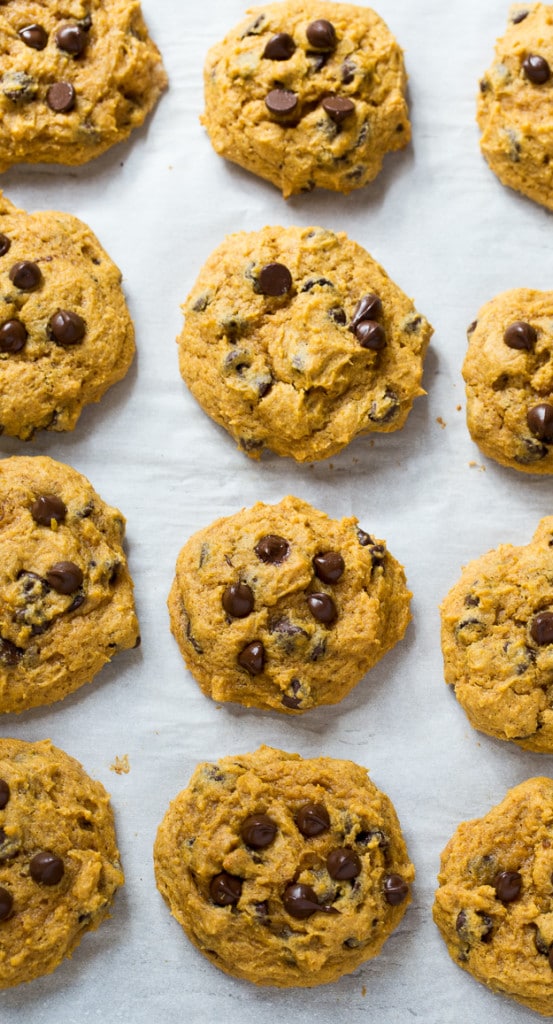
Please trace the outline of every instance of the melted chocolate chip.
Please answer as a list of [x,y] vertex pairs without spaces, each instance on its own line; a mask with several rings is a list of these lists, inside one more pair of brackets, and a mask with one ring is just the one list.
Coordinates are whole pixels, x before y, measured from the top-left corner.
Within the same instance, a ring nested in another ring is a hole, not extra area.
[[543,646],[553,644],[553,612],[544,611],[539,613],[533,618],[530,630],[531,637],[538,645]]
[[83,28],[76,24],[62,26],[56,33],[55,38],[56,46],[61,50],[75,57],[80,56],[84,50],[87,44],[87,36]]
[[529,11],[521,11],[517,13],[512,17],[512,23],[517,24],[521,23],[528,15]]
[[274,297],[281,296],[288,293],[292,286],[292,277],[287,267],[282,264],[277,262],[273,262],[263,267],[260,272],[258,278],[258,285],[262,294]]
[[23,323],[16,319],[10,319],[0,324],[0,351],[8,353],[16,353],[22,350],[27,342],[28,333]]
[[295,818],[295,822],[300,832],[304,837],[309,838],[319,835],[330,829],[330,817],[324,805],[317,803],[307,803],[300,808],[297,813]]
[[47,851],[43,851],[36,854],[31,860],[29,865],[31,877],[36,883],[51,886],[55,885],[59,883],[64,874],[64,865],[63,861],[59,856]]
[[265,535],[254,548],[255,553],[264,563],[273,564],[280,564],[289,556],[290,550],[290,546],[285,539],[277,535]]
[[261,641],[254,641],[245,647],[238,656],[238,662],[240,666],[244,668],[253,676],[259,675],[263,672],[265,661],[265,650]]
[[288,885],[283,895],[283,904],[286,911],[293,917],[300,919],[305,919],[320,911],[327,913],[338,913],[338,911],[331,907],[318,904],[317,896],[313,888],[307,885],[297,883]]
[[241,827],[241,837],[246,845],[255,849],[263,849],[269,846],[274,841],[277,831],[277,826],[267,815],[261,814],[249,816],[244,822]]
[[266,45],[262,56],[267,59],[279,61],[290,60],[296,49],[296,45],[292,36],[287,33],[278,33],[269,40]]
[[522,66],[527,78],[532,84],[541,85],[548,81],[551,75],[550,67],[546,59],[538,55],[530,54],[522,61]]
[[316,576],[323,582],[329,584],[334,584],[341,578],[345,567],[344,560],[339,552],[329,551],[324,553],[316,555],[313,559],[313,565]]
[[358,324],[364,320],[377,320],[382,314],[383,309],[380,297],[374,293],[369,293],[360,299],[355,308],[350,327],[350,331],[354,332]]
[[11,246],[11,241],[5,234],[0,234],[0,257],[6,254],[9,250]]
[[356,325],[355,334],[362,348],[374,351],[381,351],[386,345],[386,336],[383,327],[375,321],[369,320],[362,320]]
[[19,261],[12,266],[9,272],[9,277],[16,287],[23,291],[32,291],[40,284],[42,277],[41,271],[39,267],[36,263],[29,261]]
[[395,873],[386,876],[384,882],[384,896],[386,900],[390,905],[395,906],[400,904],[404,901],[408,894],[409,888],[403,877]]
[[217,905],[222,906],[236,905],[239,901],[242,889],[242,880],[225,872],[221,872],[212,879],[209,887],[211,898]]
[[513,349],[531,351],[533,348],[537,339],[537,332],[531,325],[523,321],[515,321],[506,328],[503,337],[504,343],[509,347]]
[[38,51],[42,50],[46,47],[48,40],[48,34],[42,26],[37,24],[32,24],[19,30],[18,34],[24,43],[29,47]]
[[331,96],[323,98],[322,105],[324,110],[336,124],[341,124],[355,111],[355,104],[349,97]]
[[329,625],[333,623],[336,619],[338,614],[334,601],[329,595],[322,593],[314,593],[307,596],[307,600],[310,612],[317,621]]
[[310,45],[317,49],[329,51],[335,49],[337,42],[336,32],[332,23],[325,19],[317,19],[308,25],[306,31],[306,35]]
[[493,882],[496,894],[498,900],[505,904],[515,901],[518,897],[520,893],[522,885],[522,877],[519,872],[513,871],[505,871],[496,875]]
[[237,583],[227,587],[223,593],[222,602],[224,610],[230,615],[235,618],[244,618],[252,613],[254,606],[254,596],[252,590],[247,584],[241,583]]
[[527,416],[527,425],[534,436],[547,444],[553,443],[553,405],[546,403],[540,403],[528,411]]
[[350,880],[357,877],[361,871],[361,862],[359,857],[353,850],[346,848],[336,848],[329,853],[326,861],[327,869],[331,877],[336,880]]
[[86,329],[86,323],[78,314],[72,311],[64,310],[59,310],[50,318],[48,326],[51,336],[59,345],[72,345],[81,341],[85,335]]
[[37,524],[50,527],[53,519],[58,524],[64,522],[67,514],[67,508],[65,504],[58,496],[51,494],[45,494],[38,497],[33,503],[30,510],[33,519]]
[[9,801],[10,795],[10,788],[8,783],[4,779],[0,779],[0,810],[4,809]]
[[46,102],[52,111],[62,113],[67,113],[73,110],[75,105],[76,95],[73,85],[68,82],[63,81],[55,83],[49,87],[46,96]]
[[13,905],[13,898],[6,888],[0,887],[0,921],[8,919],[12,913]]
[[61,594],[66,595],[74,593],[83,583],[83,574],[81,569],[74,563],[70,561],[61,561],[51,567],[45,576],[45,580],[49,587]]
[[292,90],[274,89],[269,92],[265,99],[265,103],[268,110],[275,115],[285,116],[290,114],[296,109],[298,102],[298,97]]

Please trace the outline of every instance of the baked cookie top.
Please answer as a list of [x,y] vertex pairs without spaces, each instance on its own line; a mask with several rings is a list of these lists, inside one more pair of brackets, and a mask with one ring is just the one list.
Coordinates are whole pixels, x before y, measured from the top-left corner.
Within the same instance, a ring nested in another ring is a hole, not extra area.
[[467,400],[467,423],[472,438],[484,453],[504,465],[529,473],[553,473],[553,291],[545,292],[527,289],[515,289],[498,295],[483,307],[468,332],[469,345],[463,368]]
[[532,540],[528,545],[519,547],[504,544],[468,564],[442,604],[442,645],[446,682],[451,685],[474,727],[499,739],[512,740],[525,749],[553,753],[553,711],[550,698],[550,685],[553,669],[553,515],[541,520]]
[[17,162],[51,162],[75,165],[84,163],[128,136],[133,128],[141,125],[168,83],[159,52],[148,35],[137,0],[56,0],[46,3],[41,0],[10,0],[0,5],[0,172]]
[[553,847],[550,837],[553,820],[553,779],[542,777],[530,779],[509,790],[504,800],[482,818],[462,823],[443,851],[434,908],[434,919],[455,962],[494,991],[508,996],[546,1016],[553,1015]]
[[123,882],[109,797],[101,783],[92,780],[77,761],[47,741],[32,743],[0,738],[0,989],[5,989],[52,972],[77,946],[85,932],[96,928],[106,916],[116,890]]
[[122,545],[125,521],[120,512],[104,503],[85,477],[73,469],[46,457],[15,457],[0,459],[0,712],[17,712],[61,699],[92,679],[116,652],[137,645],[138,625],[134,610],[133,587]]
[[154,853],[157,885],[172,913],[199,950],[221,970],[259,985],[308,987],[337,980],[380,952],[382,945],[400,921],[410,901],[410,886],[414,875],[395,811],[389,799],[372,784],[365,769],[351,762],[323,757],[311,760],[263,746],[257,752],[199,765],[187,786],[171,804],[158,830]]
[[505,35],[497,41],[494,61],[480,83],[477,118],[482,133],[481,146],[484,157],[501,182],[553,210],[553,117],[551,113],[553,94],[553,6],[539,3],[516,4],[510,8],[509,23]]
[[380,171],[385,153],[405,147],[411,138],[405,94],[406,78],[401,49],[381,18],[371,8],[314,0],[294,0],[251,9],[245,19],[208,53],[205,68],[205,113],[202,119],[217,153],[274,183],[286,196],[320,187],[347,193],[370,182]]
[[178,339],[181,375],[204,410],[231,434],[249,457],[259,458],[264,447],[302,462],[325,458],[337,452],[357,436],[376,431],[387,432],[402,428],[416,396],[423,394],[421,385],[424,357],[433,328],[368,253],[345,235],[316,227],[267,227],[257,232],[242,232],[228,236],[208,259],[183,307],[186,322]]
[[85,405],[99,400],[110,386],[124,377],[134,357],[134,330],[121,287],[121,274],[88,227],[73,215],[52,211],[29,214],[16,208],[0,192],[0,297],[2,308],[0,323],[0,432],[26,440],[38,429],[62,431],[73,429]]
[[291,495],[276,505],[259,504],[217,521],[193,535],[180,552],[168,604],[172,630],[187,665],[205,693],[217,701],[230,701],[296,715],[319,705],[338,703],[376,662],[402,638],[410,620],[410,596],[402,566],[388,552],[385,544],[358,527],[356,517],[336,521]]

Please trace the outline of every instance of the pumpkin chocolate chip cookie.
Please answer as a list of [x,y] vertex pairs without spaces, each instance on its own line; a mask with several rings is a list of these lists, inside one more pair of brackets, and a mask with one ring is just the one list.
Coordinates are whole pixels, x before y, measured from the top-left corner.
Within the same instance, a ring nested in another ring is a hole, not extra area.
[[186,322],[178,339],[181,374],[203,409],[232,435],[244,452],[257,460],[265,447],[301,462],[322,459],[336,453],[357,436],[401,429],[421,388],[423,361],[433,329],[408,298],[364,249],[344,235],[320,228],[266,227],[260,231],[230,235],[210,256],[183,308]]
[[360,680],[366,672],[402,638],[410,620],[409,599],[403,569],[387,550],[385,544],[358,527],[356,517],[335,521],[296,498],[288,497],[275,506],[260,504],[218,521],[195,534],[180,551],[168,603],[172,630],[186,663],[205,693],[213,699],[297,714],[318,706],[338,703]]
[[553,779],[543,777],[529,779],[509,791],[503,801],[482,818],[462,823],[443,851],[434,908],[434,918],[453,960],[494,992],[504,994],[546,1016],[553,1016]]
[[134,609],[133,587],[122,545],[125,521],[121,513],[105,504],[83,476],[71,468],[45,457],[15,457],[0,460],[0,712],[17,712],[61,699],[91,679],[116,652],[137,645],[138,627]]
[[414,875],[395,811],[389,799],[372,784],[365,769],[351,762],[322,757],[311,760],[263,746],[257,752],[199,765],[188,785],[171,804],[159,828],[154,853],[157,884],[172,913],[199,950],[221,970],[259,985],[308,987],[337,980],[380,952],[382,945],[400,921],[410,901],[410,888]]
[[47,741],[31,743],[1,738],[0,743],[0,989],[6,989],[52,972],[77,946],[85,932],[94,929],[106,918],[116,890],[123,882],[109,797],[101,783],[92,780],[77,761]]

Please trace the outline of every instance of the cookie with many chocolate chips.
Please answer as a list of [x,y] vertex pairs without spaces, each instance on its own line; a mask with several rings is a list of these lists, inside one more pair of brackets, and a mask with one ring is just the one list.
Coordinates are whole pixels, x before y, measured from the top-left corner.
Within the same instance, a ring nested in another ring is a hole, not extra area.
[[477,320],[470,325],[468,333],[469,345],[463,368],[467,400],[467,423],[472,438],[484,453],[504,465],[528,473],[551,474],[553,468],[553,291],[515,289],[496,296],[479,311]]
[[92,780],[77,761],[47,741],[31,743],[1,738],[0,743],[0,989],[6,989],[52,972],[78,945],[85,932],[95,929],[107,915],[116,890],[123,882],[109,797],[101,783]]
[[446,682],[454,687],[455,693],[474,727],[499,739],[512,740],[525,749],[553,753],[553,710],[551,704],[551,692],[553,681],[553,516],[542,519],[531,542],[521,547],[504,544],[468,564],[442,604],[442,646]]
[[482,818],[461,823],[443,851],[434,908],[434,918],[454,961],[493,991],[508,996],[546,1016],[553,1016],[553,780],[545,777],[531,778],[509,790],[504,800]]
[[128,136],[134,127],[141,125],[165,88],[167,80],[159,52],[149,36],[138,3],[125,0],[73,0],[69,3],[11,0],[0,5],[0,171],[18,162],[50,162],[75,165],[84,163]]
[[275,184],[287,196],[319,186],[346,194],[370,182],[380,171],[385,153],[406,147],[411,137],[405,93],[406,77],[401,49],[381,18],[369,8],[316,0],[293,0],[255,9],[208,54],[204,72],[206,108],[203,121],[216,152]]
[[121,274],[88,227],[72,215],[51,211],[30,214],[16,208],[0,192],[0,433],[28,440],[40,429],[63,431],[74,429],[84,405],[99,401],[109,387],[124,377],[135,355],[134,331],[121,286]]
[[120,512],[104,503],[85,477],[73,469],[46,457],[14,457],[0,460],[0,712],[18,712],[61,699],[91,679],[119,651],[137,646],[138,626],[134,609],[133,586],[122,545],[125,521]]
[[360,529],[354,516],[337,522],[292,496],[273,506],[261,503],[217,522],[193,535],[180,552],[168,604],[172,630],[186,663],[205,693],[213,699],[297,714],[317,706],[338,703],[360,680],[366,672],[402,638],[410,620],[409,593],[402,568],[383,543]]
[[374,786],[365,769],[351,762],[323,757],[311,760],[264,746],[254,753],[198,765],[188,785],[171,804],[159,828],[154,851],[157,884],[172,913],[196,947],[221,970],[259,985],[308,987],[337,980],[380,952],[382,945],[400,921],[410,901],[410,886],[415,875],[391,801]]
[[423,360],[433,329],[408,298],[364,249],[344,235],[320,228],[266,227],[260,231],[230,235],[210,256],[183,308],[186,322],[178,339],[181,374],[198,402],[215,421],[226,428],[250,458],[259,458],[264,448],[300,461],[318,460],[336,453],[358,435],[397,430],[403,426],[416,396],[423,394],[421,387]]
[[507,32],[497,43],[493,63],[480,82],[477,118],[481,132],[481,149],[489,165],[501,182],[553,210],[553,119],[551,112],[553,93],[553,6],[540,3],[521,4],[511,7]]

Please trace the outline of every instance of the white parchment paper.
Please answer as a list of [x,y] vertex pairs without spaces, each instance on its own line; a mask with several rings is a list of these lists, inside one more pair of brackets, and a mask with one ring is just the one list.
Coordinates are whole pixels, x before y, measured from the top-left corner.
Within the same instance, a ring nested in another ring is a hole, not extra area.
[[[527,543],[541,517],[552,512],[553,482],[505,470],[480,456],[466,430],[461,366],[466,346],[465,330],[483,302],[510,287],[552,288],[552,215],[500,185],[480,156],[474,114],[478,79],[491,61],[494,41],[505,29],[508,6],[503,0],[379,0],[378,9],[406,51],[414,143],[405,151],[387,158],[384,171],[371,186],[346,197],[319,191],[285,202],[274,188],[216,157],[197,118],[202,109],[202,68],[205,52],[244,14],[243,0],[144,0],[142,8],[170,75],[170,88],[146,126],[126,142],[83,169],[17,166],[0,178],[8,198],[25,209],[64,209],[87,221],[121,269],[137,333],[138,357],[127,378],[84,414],[73,434],[44,434],[28,445],[0,437],[0,455],[43,453],[75,466],[128,518],[128,546],[143,640],[141,650],[117,656],[94,683],[57,705],[0,720],[0,735],[32,740],[48,737],[82,762],[111,791],[127,882],[106,922],[51,976],[0,995],[0,1024],[166,1024],[220,1020],[233,1024],[273,1024],[282,1020],[392,1024],[458,1024],[483,1020],[508,1024],[532,1019],[533,1013],[487,991],[452,963],[430,917],[440,852],[459,821],[484,813],[521,779],[553,771],[552,761],[475,733],[443,681],[437,606],[467,561],[501,542]],[[417,871],[413,903],[380,957],[335,984],[311,990],[261,990],[220,973],[191,946],[155,889],[151,851],[158,823],[198,761],[255,749],[263,742],[303,754],[352,758],[370,769],[373,780],[395,803]],[[199,408],[179,379],[175,338],[181,326],[180,308],[205,258],[227,233],[269,224],[318,224],[345,231],[373,254],[436,327],[423,381],[429,395],[418,400],[403,432],[359,440],[332,460],[305,467],[273,456],[251,463]],[[341,704],[296,718],[215,704],[203,696],[184,666],[169,630],[166,602],[178,550],[193,531],[256,500],[275,501],[292,492],[335,517],[356,513],[363,527],[384,538],[407,569],[414,619],[405,638]],[[126,753],[131,772],[117,776],[109,766]]]

